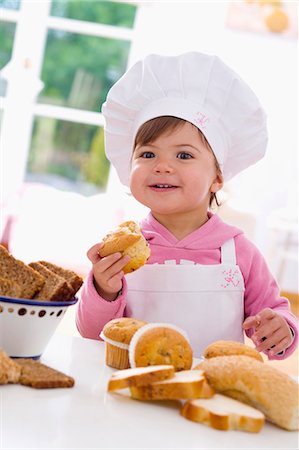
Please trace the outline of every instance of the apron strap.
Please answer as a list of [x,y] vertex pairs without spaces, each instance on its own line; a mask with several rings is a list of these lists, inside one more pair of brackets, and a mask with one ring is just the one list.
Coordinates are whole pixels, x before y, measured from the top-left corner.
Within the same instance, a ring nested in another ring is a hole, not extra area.
[[235,247],[234,238],[232,238],[224,243],[221,247],[221,263],[223,264],[227,264],[236,265],[236,258]]

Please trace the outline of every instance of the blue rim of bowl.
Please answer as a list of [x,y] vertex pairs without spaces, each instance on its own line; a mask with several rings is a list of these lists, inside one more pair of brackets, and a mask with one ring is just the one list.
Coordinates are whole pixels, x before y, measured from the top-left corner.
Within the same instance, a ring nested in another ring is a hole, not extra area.
[[72,299],[68,301],[53,301],[49,302],[45,301],[39,301],[27,299],[21,299],[6,297],[0,296],[0,302],[10,303],[15,304],[19,304],[31,306],[50,306],[54,307],[69,306],[74,304],[77,303],[78,299],[79,298],[75,297]]

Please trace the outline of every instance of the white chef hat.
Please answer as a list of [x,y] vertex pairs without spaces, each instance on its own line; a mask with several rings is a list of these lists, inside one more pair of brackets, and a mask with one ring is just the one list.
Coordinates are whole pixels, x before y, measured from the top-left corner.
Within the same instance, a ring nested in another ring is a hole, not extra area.
[[221,61],[218,57],[197,52],[190,52],[175,56],[163,56],[151,54],[131,67],[113,86],[108,93],[106,102],[103,104],[102,111],[105,118],[105,146],[107,157],[115,168],[122,183],[129,186],[130,164],[135,139],[138,129],[148,120],[162,116],[174,116],[190,122],[200,129],[211,146],[226,181],[263,157],[266,149],[267,139],[266,116],[256,96],[246,83],[231,69]]

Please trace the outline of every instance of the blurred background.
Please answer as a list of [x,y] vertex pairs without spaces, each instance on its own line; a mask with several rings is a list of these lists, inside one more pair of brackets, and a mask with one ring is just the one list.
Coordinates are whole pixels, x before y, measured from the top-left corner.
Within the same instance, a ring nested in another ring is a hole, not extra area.
[[221,194],[221,205],[217,212],[226,221],[242,228],[264,254],[285,295],[291,300],[294,312],[298,305],[298,212],[297,208],[298,166],[298,4],[293,1],[158,1],[38,0],[0,0],[0,207],[0,240],[18,258],[26,262],[44,259],[74,270],[85,277],[91,267],[85,253],[89,247],[100,240],[103,234],[123,220],[141,218],[146,212],[145,208],[137,204],[119,182],[104,154],[102,104],[110,87],[135,61],[149,53],[156,53],[173,55],[192,50],[217,55],[237,72],[252,88],[258,96],[268,115],[269,143],[266,158],[228,183]]

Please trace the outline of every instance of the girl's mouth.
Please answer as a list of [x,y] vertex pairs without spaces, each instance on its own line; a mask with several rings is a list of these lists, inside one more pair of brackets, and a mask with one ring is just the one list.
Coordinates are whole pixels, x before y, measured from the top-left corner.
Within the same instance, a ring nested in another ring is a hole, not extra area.
[[179,187],[174,185],[169,184],[165,184],[159,183],[160,184],[155,184],[148,186],[152,189],[159,191],[168,191],[173,190]]

